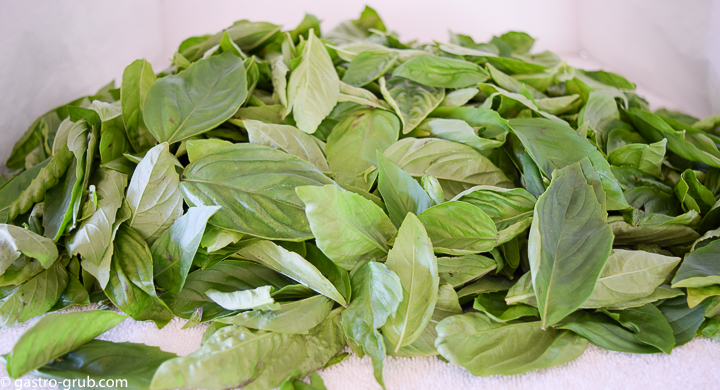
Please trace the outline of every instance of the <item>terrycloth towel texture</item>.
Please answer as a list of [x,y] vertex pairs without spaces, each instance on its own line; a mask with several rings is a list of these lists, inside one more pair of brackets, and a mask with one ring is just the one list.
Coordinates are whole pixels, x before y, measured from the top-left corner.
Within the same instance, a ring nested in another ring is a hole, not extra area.
[[[645,355],[622,353],[604,350],[591,344],[582,356],[574,361],[559,366],[514,376],[474,377],[463,368],[444,362],[437,358],[386,358],[384,374],[387,389],[427,390],[446,389],[460,390],[471,389],[505,390],[516,389],[528,390],[541,389],[654,389],[717,390],[720,386],[720,343],[706,338],[697,338],[684,346],[674,349],[671,355],[659,354]],[[139,322],[129,319],[99,337],[104,340],[119,342],[127,341],[157,346],[166,351],[187,355],[199,347],[202,335],[207,326],[199,325],[189,329],[181,330],[186,321],[176,318],[160,331],[152,322]],[[368,357],[361,359],[354,355],[341,363],[320,372],[328,389],[380,390],[373,377],[371,361]],[[8,353],[23,331],[38,320],[34,319],[24,324],[0,331],[0,354]],[[0,389],[20,389],[11,383],[10,387],[1,384]],[[8,377],[4,367],[0,367],[0,378]],[[95,304],[86,309],[96,309]]]

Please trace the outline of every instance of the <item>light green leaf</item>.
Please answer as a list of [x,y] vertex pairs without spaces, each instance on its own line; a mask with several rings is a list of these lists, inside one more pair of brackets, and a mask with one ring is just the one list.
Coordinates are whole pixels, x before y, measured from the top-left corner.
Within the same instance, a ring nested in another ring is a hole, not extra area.
[[693,210],[700,214],[705,214],[709,212],[716,202],[714,194],[700,183],[694,171],[688,169],[682,173],[678,182],[675,188],[675,192],[685,211],[689,210]]
[[126,68],[123,73],[121,88],[120,92],[122,105],[122,117],[129,141],[135,151],[138,152],[148,149],[154,145],[156,141],[145,125],[142,111],[148,91],[157,79],[150,63],[143,59],[135,61]]
[[421,178],[421,183],[422,187],[431,199],[433,205],[437,205],[444,202],[444,192],[440,183],[436,177],[429,175],[423,175]]
[[[83,268],[91,274],[99,281],[102,288],[107,284],[109,276],[109,260],[112,253],[112,243],[116,229],[114,228],[118,211],[122,205],[127,184],[127,175],[115,171],[101,168],[94,172],[91,182],[95,187],[99,198],[96,210],[91,216],[83,221],[77,229],[72,232],[66,243],[68,251],[72,256],[81,255]],[[104,264],[103,260],[108,260]]]
[[119,104],[112,104],[99,101],[93,101],[91,106],[98,115],[100,122],[100,134],[99,151],[101,159],[101,163],[105,164],[122,157],[124,153],[130,152],[131,146],[126,135],[126,131],[121,111]]
[[174,160],[169,151],[168,143],[162,143],[149,150],[137,166],[133,174],[127,189],[127,201],[132,213],[132,217],[128,222],[129,227],[133,228],[144,239],[151,244],[183,214],[183,200],[178,186],[180,178],[175,170]]
[[536,201],[535,197],[523,189],[519,188],[511,189],[489,186],[475,186],[456,195],[452,200],[468,203],[478,207],[484,211],[493,221],[498,229],[502,230],[516,223],[533,215]]
[[513,187],[512,183],[499,168],[494,165],[490,160],[471,147],[454,142],[432,138],[426,139],[406,138],[397,142],[385,151],[384,155],[396,165],[414,177],[419,178],[425,174],[433,176],[439,180],[443,188],[445,198],[449,200],[461,192],[478,185],[488,185],[502,187]]
[[239,255],[250,260],[260,263],[284,275],[345,306],[346,302],[345,298],[340,294],[334,285],[322,275],[318,269],[295,252],[291,252],[269,241],[259,240],[254,243],[245,247],[238,252]]
[[360,110],[353,113],[337,124],[328,138],[327,147],[328,162],[330,170],[336,173],[335,179],[338,183],[350,185],[366,190],[370,189],[374,182],[374,174],[371,180],[366,180],[361,174],[370,168],[377,165],[376,154],[378,150],[380,154],[397,141],[399,130],[399,123],[396,116],[391,113],[380,110]]
[[454,364],[463,366],[475,376],[508,375],[524,373],[530,370],[549,367],[572,361],[581,355],[587,347],[588,341],[569,331],[561,331],[554,328],[542,329],[540,322],[531,322],[506,324],[494,322],[483,313],[467,313],[446,318],[439,323],[436,328],[438,335],[435,345],[442,356]]
[[499,322],[506,323],[510,321],[525,317],[538,317],[538,312],[535,307],[523,305],[518,305],[508,306],[505,300],[507,292],[502,291],[480,294],[474,299],[473,309],[483,312],[494,321]]
[[252,309],[267,310],[272,310],[277,308],[278,304],[274,304],[274,300],[270,294],[273,286],[265,286],[250,290],[243,290],[227,293],[211,289],[204,292],[209,298],[222,307],[227,310],[248,310]]
[[7,367],[9,375],[14,378],[18,378],[74,350],[122,322],[126,317],[110,311],[95,311],[64,313],[53,313],[43,317],[31,327],[25,331],[16,343],[7,358]]
[[[624,209],[628,207],[620,186],[617,180],[610,169],[610,166],[600,151],[588,141],[577,134],[570,126],[541,118],[532,118],[530,119],[514,119],[510,121],[510,125],[534,161],[545,175],[549,176],[557,169],[564,168],[585,158],[589,158],[594,169],[599,176],[606,194],[608,210],[615,210]],[[562,148],[558,148],[559,143],[565,146]]]
[[451,92],[448,92],[443,100],[438,107],[460,107],[466,104],[474,97],[479,93],[478,89],[474,87],[469,88],[464,88],[455,90]]
[[[210,223],[223,228],[264,238],[294,241],[303,241],[312,237],[302,202],[295,193],[295,187],[309,185],[315,186],[334,183],[311,164],[298,158],[266,146],[251,144],[236,144],[218,149],[210,155],[197,159],[186,167],[180,187],[187,203],[192,206],[209,205],[219,205],[223,208],[215,214]],[[226,169],[230,165],[243,168]]]
[[535,214],[529,236],[528,253],[533,285],[541,315],[543,328],[555,324],[578,308],[589,298],[612,249],[613,237],[612,231],[605,221],[607,217],[598,200],[595,192],[584,175],[580,164],[574,164],[563,169],[557,170],[548,189],[539,199],[535,207]]
[[378,108],[383,110],[392,111],[392,108],[385,102],[379,99],[371,92],[362,88],[352,86],[343,82],[340,82],[340,94],[338,98],[338,102],[351,102],[374,108]]
[[152,245],[151,250],[153,261],[153,267],[154,279],[158,286],[175,293],[179,292],[183,286],[204,233],[207,221],[219,210],[220,206],[202,206],[198,207],[190,207],[184,216],[179,218],[165,231],[161,234],[157,241]]
[[288,101],[286,114],[292,110],[294,119],[299,129],[307,133],[314,133],[320,123],[330,113],[337,102],[339,95],[339,78],[333,66],[332,61],[323,43],[311,31],[303,49],[300,62],[291,73],[288,86]]
[[224,229],[211,225],[206,226],[200,244],[202,247],[206,248],[208,253],[213,253],[239,241],[244,235],[240,233]]
[[437,262],[430,239],[422,224],[414,214],[408,213],[399,230],[393,247],[390,251],[386,263],[388,269],[394,272],[399,276],[403,290],[403,298],[399,305],[396,313],[392,315],[383,327],[383,334],[395,347],[395,351],[414,342],[421,334],[428,324],[433,313],[437,298],[437,293],[439,286],[438,267]]
[[[329,258],[342,268],[349,270],[353,268],[358,261],[365,259],[380,259],[386,257],[388,250],[387,242],[396,233],[396,229],[383,211],[371,201],[351,192],[341,190],[334,186],[328,185],[321,187],[308,186],[296,188],[298,195],[305,204],[305,210],[318,246]],[[356,213],[355,210],[364,210],[364,213]]]
[[4,224],[0,224],[0,276],[18,259],[23,255],[35,259],[46,269],[50,267],[57,259],[59,255],[57,248],[54,242],[27,229],[12,225]]
[[481,209],[470,204],[456,201],[449,201],[442,204],[431,207],[418,216],[425,228],[431,240],[435,252],[457,255],[486,252],[498,245],[497,237],[498,232],[491,218]]
[[416,83],[410,80],[403,78],[392,78],[386,82],[384,78],[379,79],[382,96],[393,109],[400,118],[402,125],[402,130],[403,134],[409,133],[423,121],[440,103],[444,98],[444,90],[440,88],[431,87]]
[[494,260],[484,256],[471,254],[458,257],[442,257],[437,259],[439,277],[441,283],[448,283],[456,288],[473,281],[479,279],[493,270],[497,269],[497,264]]
[[324,320],[333,308],[333,301],[321,295],[296,301],[280,304],[280,308],[276,310],[254,310],[241,313],[234,316],[220,318],[216,321],[223,324],[229,324],[279,333],[298,334],[305,334]]
[[470,146],[481,152],[485,150],[494,149],[502,146],[503,142],[490,139],[486,139],[478,137],[476,131],[463,120],[453,119],[430,118],[423,121],[417,128],[417,130],[427,132],[429,136],[451,141]]
[[372,358],[376,380],[382,385],[385,385],[382,376],[383,362],[385,355],[385,342],[377,329],[385,325],[391,315],[395,314],[403,297],[403,289],[399,276],[380,263],[370,261],[361,266],[352,277],[351,284],[353,288],[353,299],[347,309],[342,312],[342,327],[346,336],[360,346],[364,352]]
[[618,166],[627,166],[637,168],[646,173],[653,176],[659,176],[665,152],[665,148],[667,143],[667,138],[660,141],[649,145],[643,144],[629,144],[616,149],[610,152],[608,156],[608,160],[611,165]]
[[387,73],[395,64],[399,56],[398,52],[388,51],[363,51],[354,57],[348,66],[347,70],[343,76],[342,81],[352,86],[361,87],[373,81]]
[[167,76],[155,82],[148,90],[143,109],[143,118],[151,134],[160,142],[175,143],[213,129],[232,116],[244,101],[247,95],[246,76],[243,60],[229,51],[220,55],[197,61],[178,75]]
[[412,213],[418,215],[433,205],[433,201],[428,194],[413,177],[398,167],[390,161],[379,151],[377,152],[378,178],[378,189],[382,195],[385,204],[388,210],[390,218],[393,223],[396,227],[400,226],[407,213]]
[[431,56],[419,56],[403,63],[393,71],[393,77],[402,77],[427,86],[443,88],[463,88],[472,86],[485,81],[490,77],[486,71],[479,66],[470,62],[448,58]]
[[590,297],[582,304],[582,308],[592,308],[611,307],[646,297],[652,294],[664,281],[680,262],[680,258],[642,251],[635,251],[615,249],[609,257],[602,270]]
[[139,234],[124,224],[119,229],[115,238],[111,264],[109,281],[104,291],[107,296],[117,307],[137,321],[152,320],[160,329],[173,319],[173,315],[163,301],[157,297],[153,280],[152,256],[148,247]]
[[626,328],[632,331],[635,337],[640,341],[652,346],[656,347],[666,354],[670,354],[675,345],[675,339],[673,334],[673,330],[666,319],[657,307],[651,304],[647,304],[642,306],[613,312],[603,311],[607,314],[620,323]]
[[720,264],[717,259],[720,253],[720,241],[716,240],[703,247],[699,248],[687,255],[679,268],[672,281],[672,288],[684,287],[697,288],[705,287],[717,284],[720,284]]
[[232,143],[228,141],[212,138],[214,139],[197,139],[189,140],[185,142],[189,162],[193,162],[198,159],[206,155],[212,154],[216,149],[226,146],[232,145]]
[[313,164],[322,172],[331,172],[324,154],[325,143],[307,134],[292,126],[286,125],[282,125],[268,124],[253,120],[244,120],[243,123],[248,133],[249,142],[269,146],[283,151]]
[[[278,386],[297,369],[304,376],[322,367],[344,347],[344,339],[340,324],[339,310],[331,313],[326,320],[307,335],[288,334],[260,331],[251,331],[243,327],[230,326],[219,329],[206,341],[200,349],[185,357],[180,357],[166,361],[159,367],[152,380],[151,389],[168,389],[180,387],[194,387],[210,389],[222,389],[240,386],[248,390],[256,390],[274,388]],[[218,368],[229,364],[238,369],[217,371]]]
[[67,272],[61,262],[56,262],[49,268],[39,273],[27,282],[13,289],[7,293],[4,298],[0,300],[0,328],[8,328],[34,317],[45,313],[53,307],[60,297],[67,284],[68,276]]

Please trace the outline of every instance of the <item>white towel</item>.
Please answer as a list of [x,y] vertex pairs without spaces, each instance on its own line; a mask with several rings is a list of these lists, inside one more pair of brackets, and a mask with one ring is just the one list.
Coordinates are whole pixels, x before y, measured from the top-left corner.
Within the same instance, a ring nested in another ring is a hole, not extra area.
[[[697,338],[689,343],[674,350],[671,355],[660,354],[644,355],[609,351],[590,345],[584,354],[574,361],[558,366],[512,376],[475,377],[461,367],[446,363],[437,358],[386,358],[384,376],[388,390],[485,389],[491,390],[518,389],[526,390],[543,389],[668,389],[717,390],[720,386],[720,343],[707,338]],[[119,342],[127,341],[159,347],[163,350],[185,356],[200,347],[201,337],[207,326],[203,324],[189,329],[181,330],[186,321],[175,317],[165,328],[160,330],[151,322],[139,322],[129,319],[99,337],[104,340]],[[374,380],[371,362],[368,357],[361,359],[353,355],[344,361],[319,373],[328,389],[379,390],[380,386]],[[34,319],[9,329],[0,330],[0,354],[8,353],[21,334],[38,319]],[[7,386],[0,380],[0,389],[20,389],[12,382]],[[72,308],[67,311],[95,309],[97,304],[82,308]],[[4,367],[0,367],[0,379],[8,376]]]

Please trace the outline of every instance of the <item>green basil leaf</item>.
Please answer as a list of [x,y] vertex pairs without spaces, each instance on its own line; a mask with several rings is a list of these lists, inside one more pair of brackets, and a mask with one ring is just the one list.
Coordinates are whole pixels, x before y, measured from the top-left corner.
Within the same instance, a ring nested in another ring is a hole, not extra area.
[[270,294],[273,286],[264,286],[251,290],[243,290],[231,292],[223,292],[211,289],[206,291],[205,294],[216,303],[225,309],[234,311],[255,309],[262,310],[273,310],[278,308]]
[[487,80],[490,76],[479,66],[470,62],[441,57],[427,56],[419,56],[403,63],[393,72],[393,77],[402,77],[427,86],[443,88],[463,88],[472,86]]
[[482,138],[478,137],[476,131],[463,120],[455,119],[427,118],[417,128],[418,131],[425,132],[430,136],[470,146],[480,152],[502,146],[503,142],[495,140]]
[[229,51],[220,55],[201,60],[191,65],[184,71],[177,75],[167,76],[157,81],[149,88],[142,111],[144,120],[150,133],[160,142],[174,143],[208,131],[216,127],[233,115],[244,101],[247,95],[246,75],[243,60]]
[[392,78],[387,81],[382,77],[379,79],[382,96],[393,109],[400,119],[402,126],[402,133],[407,134],[417,127],[440,103],[444,98],[444,89],[432,87],[420,84],[404,78]]
[[337,124],[328,138],[327,149],[328,162],[331,171],[335,172],[335,180],[340,184],[351,185],[366,190],[371,188],[375,179],[375,174],[371,175],[372,179],[366,180],[363,173],[370,168],[378,165],[376,152],[382,153],[397,141],[400,123],[395,115],[386,110],[357,110]]
[[59,255],[55,243],[51,240],[26,229],[12,225],[0,224],[0,265],[0,276],[18,259],[23,255],[35,259],[46,269],[50,267],[57,259]]
[[[207,339],[201,348],[186,357],[179,357],[166,361],[159,367],[152,380],[151,389],[168,389],[180,387],[200,387],[210,389],[222,389],[240,386],[249,390],[257,390],[277,387],[298,368],[302,376],[321,368],[344,347],[344,339],[340,323],[339,311],[335,311],[308,335],[288,334],[260,331],[253,332],[243,327],[230,326],[219,329]],[[238,369],[218,372],[212,369],[228,363],[232,362]]]
[[64,380],[87,380],[88,385],[92,379],[97,383],[104,379],[106,383],[113,383],[125,389],[144,390],[149,388],[152,377],[159,366],[165,361],[178,356],[173,353],[165,352],[156,347],[126,342],[122,343],[116,343],[98,340],[92,340],[77,349],[52,362],[32,372],[32,376],[57,380],[59,384]]
[[[305,211],[318,246],[327,256],[340,267],[350,271],[358,261],[365,259],[382,259],[387,255],[388,249],[387,241],[396,233],[396,229],[385,213],[371,201],[351,192],[340,190],[333,185],[297,187],[296,191],[299,197],[305,204]],[[355,213],[356,209],[363,209],[364,213]]]
[[446,318],[439,323],[436,328],[438,335],[435,345],[442,356],[452,363],[464,367],[475,376],[508,375],[523,373],[533,369],[546,368],[574,360],[584,352],[588,343],[585,339],[577,336],[571,332],[550,328],[543,330],[540,322],[514,323],[506,324],[494,322],[483,313],[467,313]]
[[268,124],[253,120],[244,120],[243,123],[248,133],[249,142],[273,147],[311,163],[322,172],[331,172],[324,154],[325,144],[316,138],[307,134],[292,126],[282,125]]
[[364,352],[372,358],[375,377],[379,384],[384,385],[382,373],[385,354],[385,344],[383,338],[377,330],[387,323],[390,317],[396,313],[403,297],[403,289],[399,276],[380,263],[371,261],[364,264],[356,271],[351,280],[353,298],[349,306],[342,313],[342,327],[346,336],[360,346]]
[[395,347],[395,351],[414,342],[421,334],[428,324],[433,313],[436,302],[439,283],[437,260],[433,252],[433,247],[422,223],[414,214],[408,213],[398,231],[393,248],[389,251],[386,263],[388,269],[399,276],[403,290],[402,299],[395,314],[391,316],[382,328],[383,334]]
[[155,83],[157,79],[150,63],[143,59],[135,61],[126,68],[123,73],[121,88],[122,117],[127,135],[129,141],[135,151],[138,152],[149,149],[155,144],[156,140],[149,131],[145,123],[142,112],[147,94],[151,86]]
[[389,160],[414,177],[419,178],[425,174],[433,176],[438,179],[443,188],[445,199],[451,199],[460,193],[477,185],[488,185],[502,187],[511,187],[512,183],[499,168],[494,165],[490,160],[471,147],[454,142],[432,138],[426,139],[406,138],[397,142],[387,149],[384,154]]
[[704,314],[709,304],[707,301],[693,308],[689,308],[687,302],[686,298],[682,296],[678,296],[664,301],[657,306],[668,321],[673,331],[675,342],[675,346],[680,346],[685,344],[695,337],[700,326],[704,320]]
[[484,313],[494,321],[499,322],[506,323],[510,321],[525,317],[538,317],[539,315],[535,307],[523,305],[518,305],[508,306],[505,300],[507,293],[503,291],[480,294],[475,299],[473,305],[473,309],[478,310]]
[[471,254],[458,257],[442,257],[437,259],[440,283],[448,283],[456,288],[481,278],[493,270],[497,269],[497,264],[494,260],[484,256]]
[[682,287],[697,288],[720,284],[720,265],[717,260],[720,253],[720,241],[712,241],[707,245],[697,249],[686,256],[680,267],[672,280],[672,288]]
[[268,267],[329,298],[334,300],[344,306],[346,305],[346,300],[338,291],[334,285],[313,265],[296,253],[287,250],[269,241],[259,240],[254,243],[245,247],[238,252],[239,255],[253,261],[258,262]]
[[162,300],[157,297],[153,280],[153,269],[152,256],[149,248],[141,236],[129,227],[123,224],[119,229],[115,238],[110,271],[109,281],[104,291],[108,298],[119,308],[134,319],[139,321],[152,320],[160,328],[164,327],[174,316]]
[[378,179],[378,189],[382,195],[383,199],[388,210],[390,219],[396,227],[400,226],[407,213],[412,213],[418,215],[433,205],[434,201],[430,198],[428,194],[413,177],[398,167],[389,160],[379,151],[377,151]]
[[169,291],[177,293],[182,289],[193,260],[200,244],[207,221],[219,210],[220,206],[201,206],[199,207],[190,207],[184,216],[179,218],[166,230],[160,236],[151,247],[155,282],[161,287]]
[[715,205],[716,201],[714,194],[699,182],[694,171],[690,170],[686,170],[681,176],[675,188],[675,192],[685,211],[693,210],[700,214],[705,214],[709,212],[711,208]]
[[281,303],[279,309],[273,310],[254,310],[241,313],[234,316],[219,318],[216,322],[279,333],[298,334],[307,334],[308,331],[320,324],[328,315],[331,312],[334,302],[323,296],[319,295],[313,297],[287,303]]
[[491,218],[481,209],[470,204],[456,201],[449,201],[429,208],[417,216],[424,226],[431,240],[435,252],[457,255],[486,252],[498,245],[497,237],[498,232]]
[[121,111],[121,107],[117,104],[112,104],[99,101],[94,101],[91,106],[96,112],[100,120],[100,134],[99,151],[101,159],[101,163],[105,164],[122,157],[126,153],[130,151],[131,146],[126,135],[126,131]]
[[640,307],[630,308],[614,312],[605,312],[634,333],[635,338],[642,342],[656,347],[667,354],[670,354],[675,345],[673,330],[670,326],[667,319],[663,315],[658,308],[651,304],[646,304]]
[[14,378],[18,378],[76,349],[89,341],[119,324],[127,317],[108,311],[92,311],[65,313],[53,313],[43,317],[25,332],[15,344],[7,359],[8,374]]
[[[331,184],[330,180],[311,164],[298,158],[266,146],[250,144],[237,144],[217,149],[212,154],[199,158],[186,167],[180,187],[187,203],[192,206],[204,206],[218,205],[222,207],[209,222],[223,228],[264,238],[294,241],[302,241],[312,237],[309,225],[306,220],[302,202],[295,193],[295,187],[309,185],[318,185]],[[243,169],[227,169],[228,164],[235,164]]]
[[667,138],[660,141],[649,145],[643,144],[629,144],[616,149],[610,152],[608,156],[608,162],[615,166],[627,166],[636,168],[652,176],[659,176],[665,152],[665,148],[667,143]]
[[22,323],[33,317],[44,314],[53,307],[60,297],[67,284],[68,276],[67,272],[60,262],[55,262],[51,267],[39,273],[27,282],[17,287],[14,287],[5,297],[0,300],[0,327],[4,328],[8,328],[19,323]]
[[580,164],[575,164],[554,172],[552,181],[546,192],[539,198],[535,208],[535,214],[530,232],[528,252],[533,284],[542,320],[543,327],[555,324],[581,306],[591,295],[598,278],[611,252],[613,241],[612,229],[606,224],[606,214],[598,200],[596,193],[586,178]]
[[521,188],[509,189],[491,186],[475,186],[456,195],[452,200],[459,201],[471,204],[480,208],[492,219],[498,229],[502,230],[516,223],[533,215],[536,201],[535,197],[528,192]]
[[347,70],[342,78],[343,82],[353,86],[360,87],[370,83],[387,73],[395,64],[399,56],[398,52],[386,51],[364,51],[355,56],[349,64]]
[[602,348],[615,351],[642,354],[657,353],[661,351],[657,348],[640,341],[633,332],[621,326],[606,315],[602,313],[595,313],[583,311],[578,311],[565,318],[558,326],[558,328],[569,330]]
[[339,95],[339,78],[333,66],[332,61],[323,43],[311,31],[303,49],[300,62],[296,68],[291,71],[288,86],[288,102],[285,116],[292,110],[294,119],[299,129],[307,133],[314,133],[319,125],[330,113],[337,102]]

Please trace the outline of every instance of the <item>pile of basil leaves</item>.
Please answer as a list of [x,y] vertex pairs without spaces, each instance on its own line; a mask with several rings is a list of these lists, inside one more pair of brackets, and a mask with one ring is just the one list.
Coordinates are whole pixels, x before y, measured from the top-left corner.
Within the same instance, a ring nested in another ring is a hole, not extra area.
[[608,350],[637,353],[668,353],[699,335],[720,339],[720,187],[719,116],[701,120],[672,110],[650,111],[632,83],[612,72],[575,70],[551,52],[531,53],[534,39],[513,31],[481,44],[466,35],[451,34],[450,43],[401,42],[369,7],[359,17],[321,34],[318,19],[309,15],[291,32],[271,23],[240,21],[218,34],[188,38],[180,46],[169,69],[157,74],[146,60],[136,60],[125,69],[119,89],[110,84],[94,95],[75,100],[38,118],[13,148],[0,192],[0,323],[7,328],[48,312],[95,303],[163,328],[176,316],[189,320],[187,327],[210,322],[200,350],[182,358],[147,345],[93,340],[127,317],[109,309],[48,314],[26,331],[5,360],[12,378],[28,374],[49,378],[128,378],[134,388],[168,389],[178,387],[325,388],[316,373],[311,386],[296,380],[348,357],[346,345],[360,356],[369,355],[380,385],[384,358],[438,356],[479,376],[515,374],[568,362],[581,355],[590,342]]

